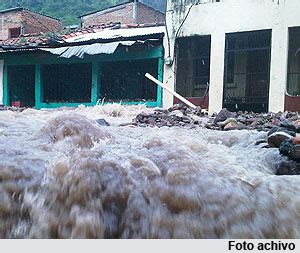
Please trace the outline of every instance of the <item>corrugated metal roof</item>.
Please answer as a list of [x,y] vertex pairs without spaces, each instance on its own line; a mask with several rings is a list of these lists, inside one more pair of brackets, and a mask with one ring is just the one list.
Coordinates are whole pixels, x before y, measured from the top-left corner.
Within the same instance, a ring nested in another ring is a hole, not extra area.
[[95,43],[91,45],[74,46],[49,49],[51,48],[40,48],[40,50],[49,52],[63,58],[70,58],[74,56],[81,58],[83,58],[85,54],[89,55],[106,54],[112,54],[115,52],[119,45],[131,46],[137,42],[135,41],[119,41],[121,42],[101,43]]
[[153,27],[144,27],[120,29],[105,29],[101,31],[95,33],[91,33],[81,34],[80,35],[65,39],[65,41],[69,43],[78,42],[83,42],[91,40],[103,39],[107,39],[126,38],[142,36],[149,35],[157,34],[161,34],[165,33],[165,26],[157,26]]

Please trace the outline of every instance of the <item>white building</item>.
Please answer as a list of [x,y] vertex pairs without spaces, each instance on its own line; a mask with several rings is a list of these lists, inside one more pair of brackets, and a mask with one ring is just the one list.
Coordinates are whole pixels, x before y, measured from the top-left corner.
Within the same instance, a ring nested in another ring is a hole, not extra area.
[[[184,96],[199,104],[204,105],[209,95],[209,112],[216,112],[225,107],[231,110],[277,111],[290,110],[300,111],[300,74],[300,0],[168,0],[167,19],[167,27],[170,39],[165,38],[165,50],[166,58],[173,60],[173,64],[165,66],[164,79],[165,83]],[[171,106],[174,102],[171,95],[164,93],[163,102],[164,107]]]

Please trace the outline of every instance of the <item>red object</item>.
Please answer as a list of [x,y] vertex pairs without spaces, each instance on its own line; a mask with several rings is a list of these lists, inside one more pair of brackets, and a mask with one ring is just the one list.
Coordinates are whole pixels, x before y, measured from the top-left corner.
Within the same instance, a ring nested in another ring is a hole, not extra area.
[[285,111],[289,111],[300,112],[300,97],[298,96],[291,96],[287,94],[286,93],[285,100]]
[[14,107],[21,107],[21,101],[14,101],[10,104]]
[[[203,97],[185,97],[188,101],[192,102],[194,105],[199,106],[202,102],[203,100],[203,103],[201,107],[203,108],[201,109],[208,109],[209,102],[209,98],[207,95],[204,100]],[[174,102],[174,104],[181,103],[183,103],[180,100],[175,97],[174,98],[173,104]]]

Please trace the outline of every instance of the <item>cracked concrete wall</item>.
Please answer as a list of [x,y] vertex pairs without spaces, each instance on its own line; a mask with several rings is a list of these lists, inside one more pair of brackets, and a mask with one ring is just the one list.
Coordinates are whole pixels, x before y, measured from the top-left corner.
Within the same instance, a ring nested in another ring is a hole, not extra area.
[[[284,110],[284,104],[287,80],[288,40],[288,27],[300,26],[300,16],[297,11],[300,7],[300,0],[220,0],[220,2],[209,0],[205,0],[190,9],[190,13],[183,25],[182,24],[191,5],[199,2],[192,0],[169,0],[167,11],[167,26],[170,37],[170,49],[169,51],[167,40],[165,41],[166,55],[170,50],[170,56],[174,59],[174,54],[175,36],[177,32],[179,37],[184,37],[196,35],[211,35],[211,52],[210,89],[209,94],[210,98],[209,111],[214,112],[222,109],[223,101],[224,56],[225,48],[225,39],[226,33],[230,33],[270,29],[272,29],[271,72],[270,82],[269,101],[269,110],[275,112]],[[165,74],[164,79],[168,86],[175,89],[175,80],[176,64],[174,63],[172,68],[165,66]],[[172,96],[164,93],[163,102],[164,107],[170,106],[173,102]]]

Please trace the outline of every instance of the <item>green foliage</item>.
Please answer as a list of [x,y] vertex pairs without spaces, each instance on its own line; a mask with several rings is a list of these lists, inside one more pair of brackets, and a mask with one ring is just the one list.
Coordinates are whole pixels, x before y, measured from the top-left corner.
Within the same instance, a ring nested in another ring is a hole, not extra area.
[[[112,6],[120,3],[127,2],[126,0],[0,0],[0,10],[19,6],[28,8],[32,10],[46,14],[61,19],[65,25],[79,24],[80,20],[79,21],[78,16]],[[145,0],[140,2],[145,2],[150,5],[156,8],[163,8],[165,0]]]

